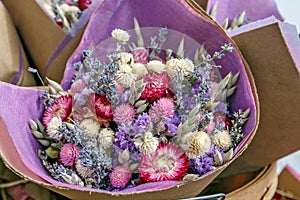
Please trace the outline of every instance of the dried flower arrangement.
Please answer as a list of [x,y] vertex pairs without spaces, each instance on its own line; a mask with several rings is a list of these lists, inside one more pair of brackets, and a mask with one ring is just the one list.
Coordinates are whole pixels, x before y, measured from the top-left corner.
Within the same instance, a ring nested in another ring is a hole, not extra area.
[[92,0],[42,0],[42,2],[47,12],[62,29],[66,32],[70,31],[73,26],[79,19],[82,14],[82,12],[88,8],[92,2]]
[[39,152],[39,156],[44,166],[54,179],[65,183],[112,191],[117,191],[130,188],[144,183],[164,181],[186,181],[198,178],[222,165],[233,157],[234,149],[244,137],[242,127],[246,123],[250,109],[232,112],[228,99],[235,91],[239,73],[234,75],[230,72],[223,79],[219,73],[220,66],[215,64],[214,60],[221,59],[228,53],[233,51],[231,44],[225,44],[212,55],[206,52],[204,45],[197,45],[193,61],[185,54],[185,41],[181,33],[181,38],[176,54],[173,49],[163,48],[171,31],[165,28],[158,29],[158,35],[151,37],[150,46],[145,46],[142,30],[136,19],[134,19],[136,42],[128,41],[132,35],[121,29],[112,30],[112,37],[116,44],[116,48],[111,52],[107,54],[107,63],[97,58],[97,46],[83,51],[82,60],[74,64],[77,73],[71,86],[70,90],[64,91],[58,83],[48,79],[49,89],[40,97],[46,107],[41,121],[36,119],[30,121],[30,126],[33,134],[43,147]]

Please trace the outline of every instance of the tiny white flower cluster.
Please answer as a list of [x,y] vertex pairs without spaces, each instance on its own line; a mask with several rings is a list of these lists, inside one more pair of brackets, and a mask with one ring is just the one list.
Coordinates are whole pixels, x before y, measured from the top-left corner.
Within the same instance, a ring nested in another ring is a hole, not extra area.
[[113,38],[114,40],[115,38],[115,41],[119,43],[124,44],[128,41],[130,37],[129,33],[121,29],[114,29],[111,34]]

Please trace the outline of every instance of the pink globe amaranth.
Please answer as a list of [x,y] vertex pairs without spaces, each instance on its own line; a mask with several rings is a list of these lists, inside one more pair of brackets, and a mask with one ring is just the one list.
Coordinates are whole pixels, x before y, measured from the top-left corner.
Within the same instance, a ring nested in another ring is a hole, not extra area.
[[159,99],[159,98],[166,97],[171,94],[168,94],[170,90],[169,89],[169,78],[167,74],[167,73],[164,72],[160,74],[154,73],[148,74],[144,77],[144,81],[146,84],[146,86],[141,96],[142,99],[146,99],[148,102],[152,102]]
[[129,167],[119,166],[118,166],[109,174],[110,182],[113,187],[120,188],[124,188],[127,184],[131,178],[133,176],[128,168]]
[[44,125],[47,127],[47,126],[53,117],[60,117],[62,121],[66,121],[70,115],[72,110],[72,96],[68,95],[66,96],[62,96],[56,99],[54,103],[52,103],[52,105],[48,107],[44,113],[43,118],[42,120]]
[[76,161],[77,161],[79,154],[79,148],[72,143],[66,143],[68,144],[64,144],[60,150],[59,157],[59,161],[65,166],[73,166]]
[[165,97],[161,98],[153,104],[154,105],[150,108],[149,115],[154,122],[158,122],[160,119],[161,118],[168,117],[172,117],[174,114],[174,109],[175,109],[173,101],[167,98],[163,98]]
[[176,144],[173,144],[168,142],[164,142],[160,144],[155,152],[151,154],[144,154],[141,158],[141,162],[138,168],[139,169],[142,180],[149,182],[165,181],[180,180],[185,176],[189,167],[189,161],[182,148]]
[[133,49],[132,53],[134,58],[134,62],[137,63],[147,64],[149,59],[149,53],[148,49],[141,47]]
[[114,111],[113,114],[113,120],[118,123],[124,123],[133,121],[135,116],[135,110],[133,106],[129,104],[122,104],[118,106],[117,106]]

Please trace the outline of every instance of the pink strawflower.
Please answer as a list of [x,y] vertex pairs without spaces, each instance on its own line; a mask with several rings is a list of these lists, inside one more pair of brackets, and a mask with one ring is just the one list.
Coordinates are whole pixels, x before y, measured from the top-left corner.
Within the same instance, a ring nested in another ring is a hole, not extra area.
[[65,166],[73,166],[75,162],[76,162],[79,155],[79,148],[73,144],[71,143],[66,143],[68,144],[64,144],[60,150],[59,157],[59,161]]
[[141,159],[141,162],[138,168],[140,172],[140,175],[142,179],[148,182],[164,181],[171,180],[181,180],[185,176],[187,171],[189,167],[189,163],[188,159],[183,150],[183,149],[176,144],[172,144],[168,142],[165,142],[160,144],[154,153],[150,154],[144,154]]
[[143,92],[142,93],[141,98],[145,99],[151,102],[156,100],[162,97],[164,97],[168,96],[169,86],[169,78],[167,74],[167,73],[164,72],[160,74],[154,73],[148,74],[144,77],[144,81],[146,84],[146,86]]
[[77,5],[77,6],[81,11],[87,9],[92,2],[92,0],[78,0]]
[[42,120],[44,125],[47,127],[47,126],[53,117],[60,117],[62,121],[66,121],[69,116],[70,116],[72,109],[72,96],[68,95],[66,96],[62,96],[56,99],[54,103],[50,106],[48,107],[44,113],[43,119]]
[[115,168],[114,169],[109,175],[110,181],[112,186],[118,188],[124,188],[127,184],[131,178],[132,174],[128,168],[129,167],[119,166]]
[[142,47],[141,47],[134,49],[132,52],[134,58],[134,62],[137,63],[147,64],[148,63],[149,55],[149,51],[146,49]]
[[167,98],[161,98],[156,102],[154,103],[149,112],[149,116],[150,116],[153,122],[158,122],[161,118],[168,117],[172,117],[174,114],[174,102]]
[[117,106],[114,111],[113,116],[113,120],[118,123],[123,123],[133,121],[135,116],[135,110],[133,106],[129,104],[122,104],[118,106]]

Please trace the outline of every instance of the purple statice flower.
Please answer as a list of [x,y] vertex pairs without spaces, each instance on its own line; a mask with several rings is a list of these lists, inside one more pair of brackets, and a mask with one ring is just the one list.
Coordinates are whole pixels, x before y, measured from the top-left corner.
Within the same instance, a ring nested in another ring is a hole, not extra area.
[[175,114],[174,113],[173,117],[167,118],[165,118],[165,124],[167,128],[167,131],[173,135],[174,136],[176,135],[177,129],[180,123],[181,122],[179,117]]
[[213,164],[214,166],[215,160],[216,150],[220,151],[223,158],[224,155],[222,154],[225,154],[216,147],[212,147],[209,152],[205,153],[204,155],[199,158],[193,159],[190,160],[190,167],[193,173],[199,174],[200,176],[211,171]]
[[141,133],[148,130],[149,129],[149,125],[151,121],[151,120],[150,116],[146,113],[142,113],[144,114],[139,115],[137,119],[135,121],[133,127],[134,131],[136,134]]
[[130,90],[127,90],[122,94],[121,98],[121,102],[124,103],[128,102],[129,98],[131,94]]
[[183,96],[182,99],[181,105],[179,109],[178,108],[178,113],[181,119],[184,120],[185,120],[189,113],[196,105],[195,97],[192,97],[186,94],[186,95]]
[[130,123],[128,124],[123,124],[119,125],[117,130],[115,136],[114,144],[118,147],[123,150],[127,149],[131,152],[138,152],[138,150],[135,146],[133,140],[132,140],[135,134],[135,133],[132,129],[132,124]]

